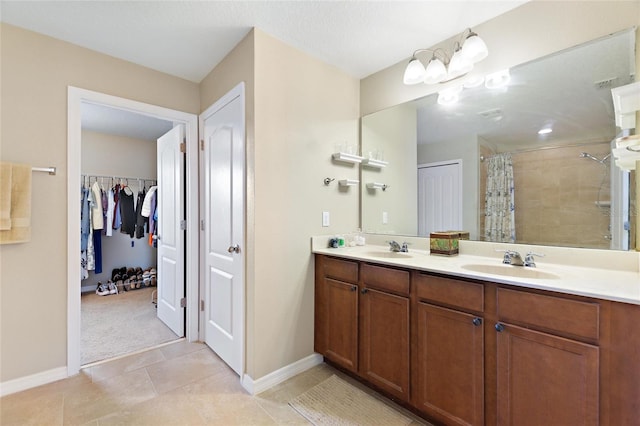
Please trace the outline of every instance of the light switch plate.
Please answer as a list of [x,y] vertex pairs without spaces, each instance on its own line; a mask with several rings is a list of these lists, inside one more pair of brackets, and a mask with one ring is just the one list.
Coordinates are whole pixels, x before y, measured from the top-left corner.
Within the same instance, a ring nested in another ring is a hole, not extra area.
[[327,211],[323,211],[322,214],[322,226],[325,227],[329,227],[330,225],[330,213]]
[[382,213],[382,224],[388,224],[388,212],[384,211]]

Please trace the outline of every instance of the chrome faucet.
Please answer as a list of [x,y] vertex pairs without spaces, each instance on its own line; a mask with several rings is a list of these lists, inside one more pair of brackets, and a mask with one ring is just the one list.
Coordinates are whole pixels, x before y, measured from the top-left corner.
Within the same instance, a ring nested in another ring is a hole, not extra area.
[[505,250],[504,258],[503,259],[503,263],[506,264],[516,266],[524,266],[525,264],[520,254],[516,251],[509,250]]
[[528,252],[524,260],[524,266],[529,267],[536,267],[534,256],[543,257],[544,257],[544,254],[540,254],[532,252]]
[[386,243],[388,243],[390,247],[390,251],[395,252],[408,252],[408,245],[405,241],[402,245],[393,240]]

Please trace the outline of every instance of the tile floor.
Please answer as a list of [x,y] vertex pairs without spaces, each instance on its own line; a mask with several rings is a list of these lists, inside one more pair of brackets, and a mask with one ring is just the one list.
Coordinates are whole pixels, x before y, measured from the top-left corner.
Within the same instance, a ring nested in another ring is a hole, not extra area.
[[[249,395],[241,386],[237,375],[231,370],[204,344],[182,341],[86,368],[77,376],[0,398],[0,422],[1,426],[18,425],[181,425],[307,425],[310,424],[286,403],[335,373],[369,393],[374,393],[325,364],[319,365],[256,396]],[[407,412],[403,413],[413,419],[411,426],[428,424]],[[398,410],[392,403],[384,401]]]

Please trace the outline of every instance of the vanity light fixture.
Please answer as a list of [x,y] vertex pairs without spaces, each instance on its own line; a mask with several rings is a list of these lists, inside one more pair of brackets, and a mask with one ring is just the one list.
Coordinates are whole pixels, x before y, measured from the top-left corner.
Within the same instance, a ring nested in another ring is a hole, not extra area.
[[[487,57],[488,53],[487,47],[483,40],[468,27],[460,36],[460,41],[455,42],[452,55],[450,55],[441,48],[431,49],[419,49],[414,52],[405,70],[403,80],[405,85],[413,85],[423,82],[426,84],[434,84],[443,82],[457,78],[466,74],[473,69],[474,64]],[[422,52],[431,52],[431,58],[426,67],[422,63],[416,55]]]

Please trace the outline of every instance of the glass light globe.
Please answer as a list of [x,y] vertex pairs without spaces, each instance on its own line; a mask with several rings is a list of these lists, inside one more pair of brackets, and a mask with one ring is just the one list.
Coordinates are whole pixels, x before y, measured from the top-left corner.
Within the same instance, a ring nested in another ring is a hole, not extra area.
[[462,53],[462,49],[457,49],[453,55],[449,64],[448,71],[448,77],[451,79],[467,73],[473,69],[473,63],[466,57]]
[[466,57],[473,63],[475,63],[487,57],[488,53],[487,47],[483,40],[476,34],[472,33],[464,42],[462,48],[462,54]]
[[412,85],[417,84],[423,82],[425,75],[425,69],[421,62],[417,58],[413,57],[408,64],[405,70],[403,80],[404,84],[408,85]]
[[432,57],[426,68],[425,72],[424,83],[427,84],[435,84],[440,82],[444,80],[447,75],[447,71],[446,67],[442,61],[436,57]]

